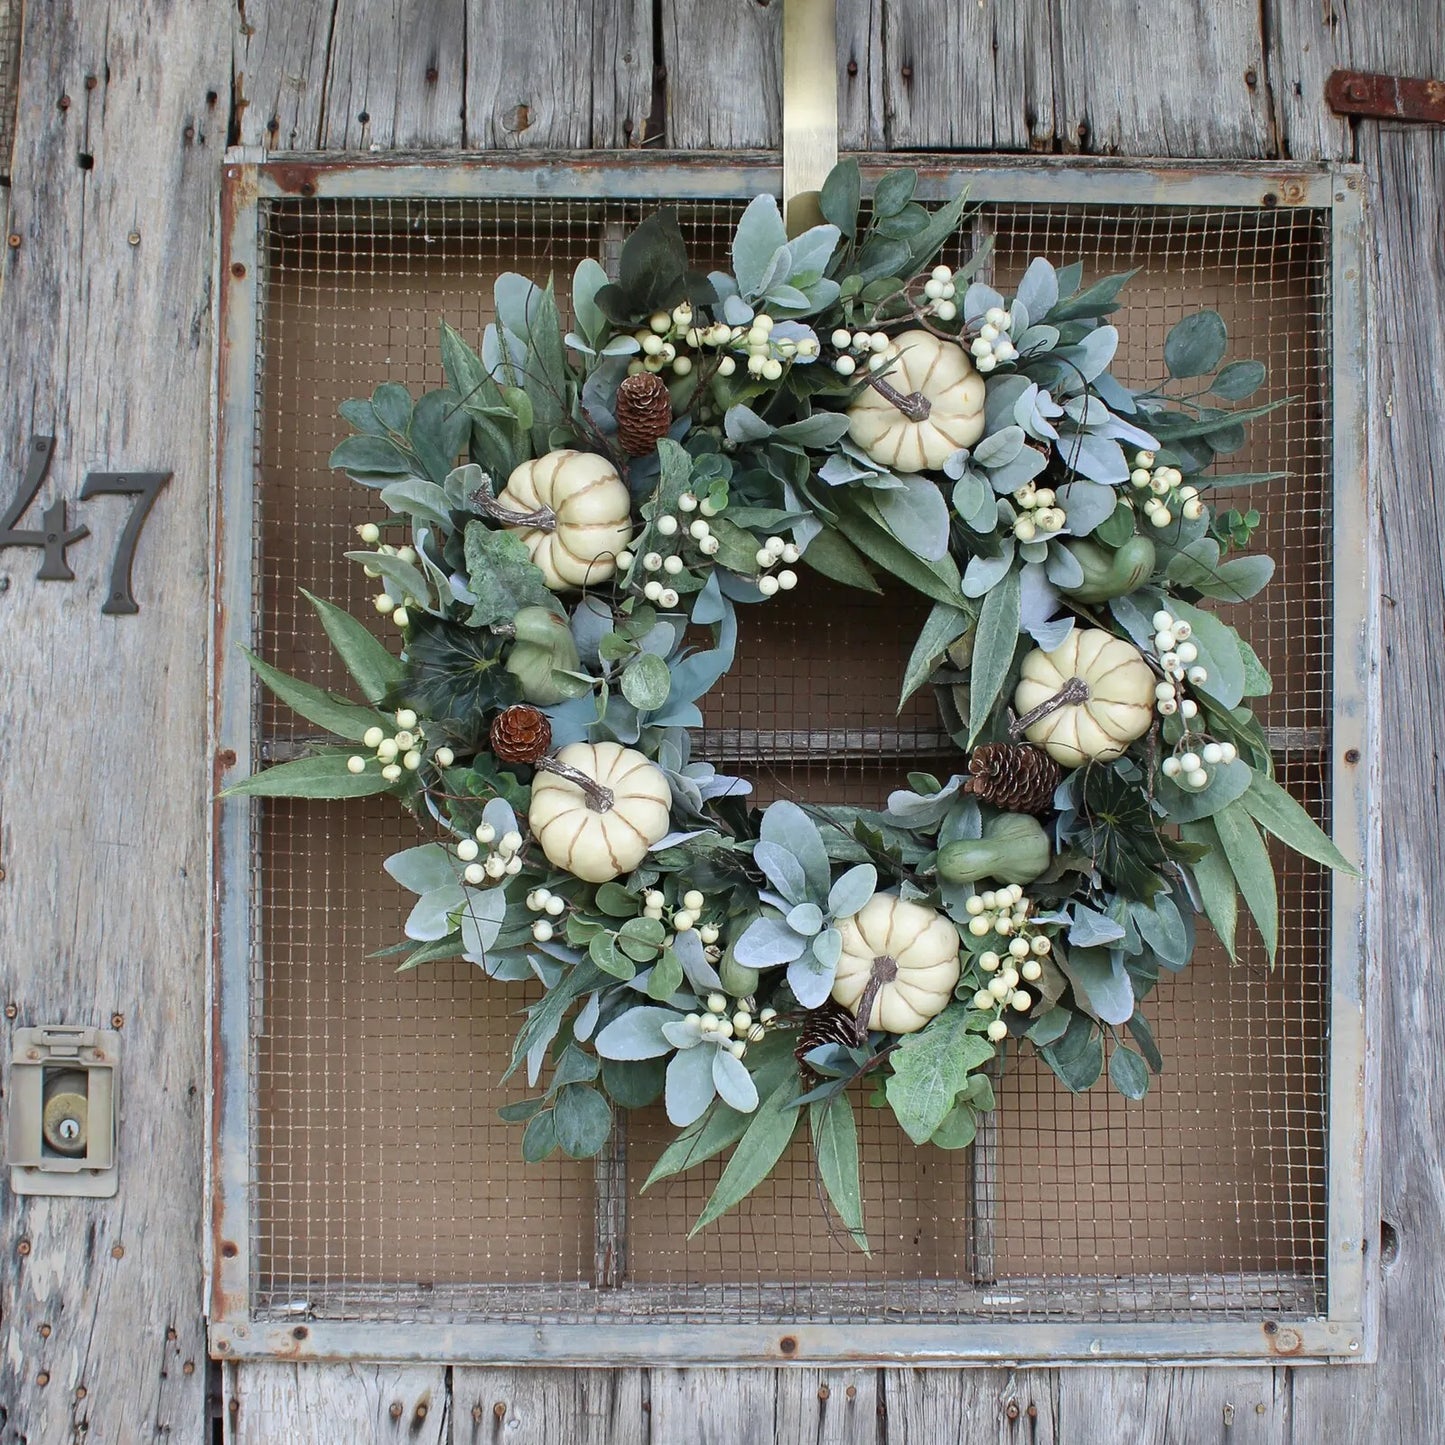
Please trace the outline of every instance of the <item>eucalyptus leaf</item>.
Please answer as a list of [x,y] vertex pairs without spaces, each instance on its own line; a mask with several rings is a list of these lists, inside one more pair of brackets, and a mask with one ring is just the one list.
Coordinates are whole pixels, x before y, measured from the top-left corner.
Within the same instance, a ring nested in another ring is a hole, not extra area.
[[1148,1091],[1150,1080],[1149,1070],[1143,1058],[1137,1052],[1116,1044],[1108,1058],[1108,1071],[1111,1083],[1120,1094],[1131,1100],[1141,1100]]
[[642,652],[629,663],[622,673],[621,686],[624,697],[640,711],[657,711],[667,702],[671,686],[671,675],[667,664],[663,658],[651,652]]
[[279,699],[305,719],[338,736],[358,742],[372,726],[385,725],[390,721],[373,709],[355,704],[308,683],[282,672],[243,648],[242,652],[251,668]]
[[979,617],[971,673],[970,711],[968,729],[970,747],[976,740],[989,718],[1009,673],[1018,641],[1020,620],[1020,584],[1017,572],[1009,572],[992,590],[985,594]]
[[801,1112],[787,1107],[796,1091],[794,1080],[788,1079],[778,1086],[760,1105],[723,1171],[709,1201],[689,1233],[689,1239],[736,1205],[770,1174],[791,1140]]
[[362,797],[386,791],[396,786],[382,777],[379,763],[373,758],[368,759],[362,773],[352,773],[348,767],[349,751],[320,751],[297,760],[274,765],[239,781],[223,791],[222,796],[246,796],[318,799],[342,799]]
[[579,1159],[592,1157],[600,1153],[610,1139],[613,1125],[612,1111],[605,1098],[593,1088],[581,1083],[574,1083],[562,1088],[557,1094],[553,1107],[553,1119],[557,1143],[568,1156]]
[[844,1092],[829,1099],[815,1101],[809,1107],[810,1126],[820,1177],[841,1223],[861,1250],[871,1255],[863,1223],[863,1217],[857,1128],[852,1106]]
[[301,589],[316,612],[333,647],[369,702],[380,704],[387,700],[402,676],[402,664],[358,619],[335,605]]
[[1326,867],[1357,877],[1359,873],[1305,810],[1282,786],[1261,773],[1253,772],[1248,787],[1241,800],[1244,808],[1259,826],[1296,852]]
[[1270,963],[1275,961],[1278,945],[1278,906],[1276,880],[1267,849],[1251,816],[1241,802],[1235,802],[1213,814],[1212,819],[1231,870],[1260,931]]
[[1217,312],[1204,310],[1185,317],[1173,327],[1166,337],[1164,352],[1165,364],[1171,377],[1181,379],[1196,377],[1212,372],[1224,355],[1227,344],[1227,334],[1224,322]]

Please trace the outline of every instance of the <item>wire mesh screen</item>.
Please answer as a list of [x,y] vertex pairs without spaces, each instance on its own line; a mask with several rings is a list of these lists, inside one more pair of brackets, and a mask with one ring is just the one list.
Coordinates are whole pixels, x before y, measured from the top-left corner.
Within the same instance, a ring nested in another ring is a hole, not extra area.
[[[998,1086],[998,1112],[971,1151],[916,1150],[881,1111],[860,1110],[865,1212],[874,1254],[866,1259],[828,1227],[804,1140],[745,1204],[689,1242],[687,1233],[719,1175],[714,1162],[641,1195],[638,1190],[672,1132],[659,1111],[632,1116],[609,1170],[564,1160],[525,1166],[516,1129],[496,1114],[526,1086],[499,1083],[526,986],[498,986],[464,963],[399,974],[372,952],[397,937],[409,902],[379,865],[417,832],[385,799],[358,805],[268,803],[258,822],[258,917],[253,1016],[253,1301],[262,1314],[558,1320],[664,1317],[680,1321],[1246,1318],[1315,1311],[1323,1305],[1325,1242],[1325,1014],[1330,922],[1325,878],[1311,863],[1279,853],[1282,949],[1272,971],[1252,937],[1238,966],[1204,942],[1188,971],[1164,981],[1145,1004],[1168,1066],[1141,1104],[1099,1089],[1072,1097],[1040,1065],[1013,1057]],[[344,429],[336,404],[392,378],[418,389],[439,384],[438,319],[475,338],[490,315],[491,281],[503,269],[566,277],[584,255],[609,256],[647,208],[606,200],[492,201],[275,201],[262,209],[263,290],[255,582],[260,650],[278,665],[330,687],[346,686],[300,587],[368,615],[368,583],[342,556],[376,499],[325,465]],[[993,279],[1006,290],[1034,254],[1084,259],[1087,274],[1142,268],[1125,293],[1119,375],[1141,385],[1170,325],[1201,305],[1223,313],[1237,354],[1268,363],[1270,398],[1290,400],[1259,422],[1224,471],[1289,473],[1269,486],[1260,541],[1281,563],[1247,628],[1276,685],[1262,708],[1285,785],[1328,823],[1330,694],[1328,216],[1304,209],[1107,209],[1059,204],[987,206],[975,226],[996,236]],[[699,753],[754,778],[760,796],[878,804],[911,768],[956,769],[960,759],[926,696],[894,713],[903,667],[926,606],[904,592],[873,598],[816,580],[784,602],[746,611],[735,668],[707,700]],[[699,258],[723,257],[741,202],[684,206],[685,229]],[[262,758],[291,755],[299,740],[294,716],[258,698]]]

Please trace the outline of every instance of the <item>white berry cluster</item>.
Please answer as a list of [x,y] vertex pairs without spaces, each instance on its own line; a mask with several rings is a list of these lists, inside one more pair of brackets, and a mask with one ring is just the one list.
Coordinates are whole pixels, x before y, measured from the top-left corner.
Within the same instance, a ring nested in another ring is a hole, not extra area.
[[1033,541],[1041,534],[1058,533],[1067,523],[1066,511],[1058,504],[1055,492],[1049,488],[1039,488],[1030,482],[1013,493],[1013,500],[1024,513],[1014,522],[1013,531],[1016,540],[1025,543]]
[[977,335],[969,347],[976,369],[981,373],[988,374],[1000,364],[1017,359],[1018,351],[1009,333],[1013,323],[1013,317],[1001,307],[991,307],[985,313]]
[[[362,741],[381,765],[382,777],[390,783],[401,778],[403,771],[415,771],[420,768],[424,757],[425,733],[415,712],[404,707],[394,714],[397,731],[389,736],[381,726],[370,727],[363,735]],[[443,746],[436,749],[431,756],[438,767],[449,767],[456,760],[450,747]],[[367,759],[358,753],[348,758],[347,767],[352,774],[360,774],[365,770]]]
[[[521,855],[523,840],[521,834],[513,830],[498,836],[493,825],[483,823],[476,828],[473,837],[462,839],[456,846],[457,857],[464,865],[463,876],[466,883],[476,886],[518,874],[522,871],[523,861]],[[481,850],[484,845],[488,850],[484,856]]]
[[[376,611],[380,614],[389,615],[397,627],[406,627],[409,622],[408,609],[418,606],[415,598],[404,596],[398,599],[386,591],[376,595],[373,600]],[[387,544],[380,544],[380,529],[375,523],[363,523],[356,528],[357,532],[363,542],[376,546],[380,555],[395,556],[399,561],[411,563],[416,560],[417,554],[411,546],[394,547]],[[363,564],[364,575],[373,580],[381,576],[379,569]]]
[[[714,924],[700,922],[706,906],[706,897],[700,890],[690,889],[681,896],[681,906],[670,910],[669,923],[674,932],[666,941],[670,943],[675,935],[695,929],[706,950],[715,949],[721,930]],[[669,910],[665,894],[661,890],[649,889],[643,895],[643,917],[660,920],[668,916]]]
[[[642,555],[640,562],[644,572],[663,575],[650,577],[641,585],[644,597],[664,608],[678,606],[679,592],[666,580],[680,576],[691,568],[685,553],[691,546],[701,558],[710,559],[718,553],[721,544],[713,533],[709,519],[724,509],[707,497],[699,499],[693,492],[685,492],[678,498],[677,513],[659,515],[655,520],[655,530],[663,539],[668,551],[652,550]],[[636,565],[638,559],[632,551],[623,551],[618,558],[619,569],[625,573]]]
[[957,317],[956,291],[952,269],[945,265],[941,264],[934,267],[923,287],[925,297],[928,304],[914,308],[922,315],[931,314],[940,321],[949,322]]
[[748,374],[771,382],[781,379],[785,363],[796,358],[810,361],[819,354],[820,346],[814,337],[773,339],[774,319],[765,313],[756,314],[748,325],[736,326],[720,323],[698,327],[691,304],[684,302],[670,312],[660,311],[650,316],[647,328],[634,333],[643,354],[629,363],[629,373],[658,372],[670,368],[675,376],[687,376],[695,365],[695,353],[707,348],[720,353],[715,364],[718,375],[733,375],[738,364],[734,352],[745,357]]
[[[757,582],[758,589],[766,597],[774,596],[780,591],[790,591],[798,585],[798,574],[792,570],[792,564],[796,564],[801,554],[798,547],[779,536],[773,536],[766,539],[764,545],[755,553],[755,560],[762,573]],[[776,570],[780,564],[786,564],[780,570]]]
[[529,911],[546,915],[535,922],[532,929],[533,938],[539,942],[549,942],[555,935],[556,929],[550,919],[559,918],[566,910],[566,901],[543,886],[533,890],[526,895],[525,904]]
[[[979,954],[978,965],[983,972],[990,975],[988,984],[973,995],[973,1007],[982,1011],[999,1013],[1008,1007],[1023,1013],[1033,1006],[1034,996],[1020,984],[1036,982],[1042,975],[1041,960],[1053,950],[1051,940],[1028,921],[1032,904],[1019,885],[1010,885],[1001,890],[971,896],[966,902],[971,936],[985,937],[992,933],[1008,941],[997,950],[991,949]],[[1007,1026],[1000,1015],[989,1022],[988,1038],[998,1043],[1007,1033]]]
[[1186,620],[1176,619],[1167,609],[1160,609],[1150,618],[1155,630],[1154,643],[1165,678],[1156,687],[1156,709],[1164,718],[1177,713],[1184,721],[1185,729],[1176,752],[1160,764],[1163,774],[1184,788],[1198,792],[1210,782],[1209,768],[1234,761],[1239,753],[1231,742],[1200,741],[1190,725],[1198,715],[1198,703],[1184,695],[1184,683],[1202,685],[1209,679],[1207,669],[1197,662],[1198,650],[1192,640],[1192,626]]
[[900,354],[899,349],[887,334],[881,331],[858,330],[852,333],[843,327],[833,331],[830,339],[835,349],[840,353],[833,361],[833,368],[840,376],[851,377],[861,366],[870,371],[880,371]]
[[743,1058],[749,1042],[760,1042],[779,1017],[775,1009],[766,1006],[754,1017],[755,1002],[752,998],[730,1001],[724,994],[713,992],[706,999],[706,1013],[686,1015],[685,1022],[698,1030],[700,1034],[715,1036],[737,1058]]
[[1164,527],[1173,521],[1176,509],[1186,520],[1195,521],[1202,516],[1204,505],[1195,486],[1183,485],[1183,474],[1177,467],[1157,465],[1156,455],[1151,451],[1141,451],[1136,454],[1130,480],[1136,490],[1149,492],[1143,502],[1144,513],[1155,526]]

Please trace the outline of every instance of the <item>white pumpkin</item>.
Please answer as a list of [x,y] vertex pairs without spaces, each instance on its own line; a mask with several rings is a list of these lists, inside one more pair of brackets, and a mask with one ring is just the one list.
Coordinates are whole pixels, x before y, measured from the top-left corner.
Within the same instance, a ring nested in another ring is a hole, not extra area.
[[857,1014],[876,966],[882,981],[875,994],[867,1026],[893,1033],[914,1033],[946,1007],[960,976],[960,937],[953,923],[934,910],[889,894],[875,894],[856,915],[837,921],[843,944],[832,990],[832,999]]
[[1061,766],[1076,767],[1089,760],[1106,761],[1119,757],[1129,744],[1145,734],[1153,721],[1156,677],[1134,645],[1102,629],[1075,629],[1060,647],[1049,653],[1035,649],[1025,657],[1013,704],[1021,718],[1064,691],[1076,679],[1078,700],[1065,702],[1030,725],[1025,734],[1029,741],[1042,746]]
[[872,460],[903,474],[938,469],[955,450],[973,446],[984,434],[985,383],[961,345],[915,329],[894,338],[901,354],[883,378],[887,385],[905,397],[916,392],[929,402],[928,415],[919,421],[910,420],[888,397],[869,385],[849,409],[849,436]]
[[545,759],[533,782],[528,817],[529,827],[551,863],[587,882],[603,883],[637,867],[652,845],[667,834],[670,824],[671,793],[664,772],[641,753],[607,740],[598,744],[574,743],[560,750],[555,761],[586,776],[611,795],[611,805],[602,811],[577,782],[545,770]]
[[554,520],[547,526],[522,526],[519,531],[533,561],[541,570],[549,588],[558,591],[599,584],[615,574],[617,554],[624,549],[631,536],[630,495],[614,466],[603,456],[566,449],[552,452],[514,468],[496,502],[497,507],[518,514],[551,513]]

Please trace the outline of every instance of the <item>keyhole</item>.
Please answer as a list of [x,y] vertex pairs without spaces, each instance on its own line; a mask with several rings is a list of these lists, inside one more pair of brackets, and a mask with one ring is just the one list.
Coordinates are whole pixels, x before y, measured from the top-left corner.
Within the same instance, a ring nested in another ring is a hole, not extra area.
[[70,1117],[65,1117],[58,1122],[57,1131],[60,1138],[67,1142],[74,1142],[79,1136],[81,1131],[78,1121]]

